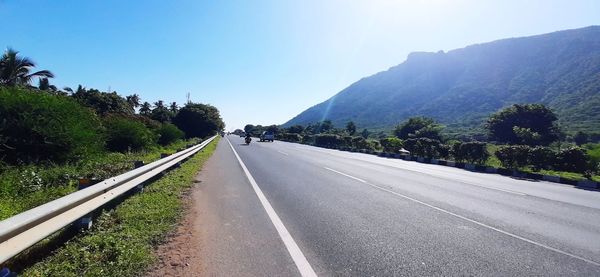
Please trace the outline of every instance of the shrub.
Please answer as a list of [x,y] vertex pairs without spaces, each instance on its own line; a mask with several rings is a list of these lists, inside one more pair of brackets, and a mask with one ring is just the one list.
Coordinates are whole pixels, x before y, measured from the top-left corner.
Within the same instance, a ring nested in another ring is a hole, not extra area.
[[365,149],[370,150],[379,150],[383,148],[378,140],[375,140],[367,139],[367,147],[369,147]]
[[323,147],[337,147],[341,146],[343,141],[339,136],[332,134],[320,134],[315,136],[315,145]]
[[402,140],[398,138],[394,137],[389,137],[380,140],[380,143],[383,148],[384,152],[391,153],[397,153],[402,149],[403,145],[404,145]]
[[495,156],[499,159],[501,163],[504,167],[513,169],[523,167],[528,164],[529,153],[531,149],[529,146],[521,145],[515,145],[513,146],[505,146],[500,148],[495,152]]
[[531,149],[530,150],[528,159],[530,164],[534,170],[538,171],[542,169],[551,169],[555,162],[556,153],[547,147],[538,146]]
[[277,135],[278,139],[285,141],[292,142],[299,142],[302,140],[302,136],[296,133],[283,133],[279,135]]
[[160,126],[157,130],[158,138],[158,143],[161,145],[167,145],[175,141],[183,138],[185,134],[173,124],[165,123]]
[[118,116],[110,116],[104,119],[105,128],[106,126],[107,140],[106,145],[108,150],[121,152],[142,150],[143,149],[152,146],[156,140],[156,135],[147,128],[143,123]]
[[562,150],[558,152],[556,159],[555,168],[557,170],[574,172],[583,173],[590,169],[590,165],[589,158],[586,153],[584,149],[577,147],[571,147]]
[[362,137],[353,137],[352,140],[352,147],[358,149],[370,149],[369,145],[366,139]]
[[408,139],[403,142],[407,150],[411,151],[411,154],[424,157],[430,158],[439,157],[439,152],[441,145],[440,141],[432,139],[426,138],[419,138],[415,139]]
[[78,159],[92,153],[101,151],[103,145],[102,128],[98,118],[92,111],[80,105],[75,101],[67,97],[34,92],[15,88],[0,88],[0,158],[8,163],[48,161],[61,162]]
[[315,136],[313,135],[304,135],[302,138],[301,142],[302,144],[306,144],[311,145],[315,143]]
[[445,144],[440,144],[438,150],[438,157],[443,159],[447,159],[450,156],[451,148],[449,145]]
[[452,154],[458,162],[467,162],[477,164],[484,164],[490,156],[489,152],[487,151],[487,147],[486,143],[480,142],[468,142],[464,143],[456,143],[452,145]]

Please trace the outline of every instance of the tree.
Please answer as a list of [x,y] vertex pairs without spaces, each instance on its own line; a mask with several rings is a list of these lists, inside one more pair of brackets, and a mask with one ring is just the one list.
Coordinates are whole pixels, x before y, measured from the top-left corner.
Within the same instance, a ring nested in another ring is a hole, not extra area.
[[304,131],[304,127],[301,125],[296,125],[289,127],[287,130],[288,133],[292,133],[299,134],[303,132]]
[[573,137],[573,141],[578,145],[582,145],[588,142],[589,142],[589,134],[586,133],[581,131],[578,131]]
[[50,84],[48,78],[39,78],[38,85],[38,89],[45,91],[55,91],[57,90],[56,86]]
[[334,127],[333,123],[329,120],[326,120],[319,122],[317,129],[317,133],[326,133],[331,130],[335,128]]
[[225,125],[220,116],[219,111],[216,107],[210,105],[197,103],[189,103],[182,107],[173,119],[173,123],[186,134],[186,137],[198,137],[203,138],[215,134],[226,126]]
[[252,133],[253,132],[255,128],[254,125],[250,124],[247,124],[244,128],[244,132],[248,134]]
[[19,52],[12,49],[8,48],[4,53],[0,59],[0,85],[12,86],[21,85],[27,85],[31,83],[32,78],[36,77],[47,78],[53,78],[54,76],[49,70],[43,70],[31,73],[31,70],[35,67],[35,63],[26,57],[22,57],[18,55]]
[[179,108],[176,102],[172,102],[169,106],[169,109],[173,114],[177,113],[177,112]]
[[560,132],[555,123],[558,119],[551,110],[540,104],[532,104],[520,105],[516,104],[490,116],[486,125],[491,139],[502,143],[530,145],[548,145],[559,138]]
[[139,113],[143,115],[148,116],[151,114],[151,106],[149,102],[144,102],[140,107]]
[[88,90],[80,86],[72,96],[75,99],[81,104],[95,110],[97,114],[103,115],[110,114],[123,114],[130,115],[134,113],[134,110],[126,100],[115,92],[108,93],[93,89]]
[[126,100],[129,105],[134,109],[139,107],[141,99],[140,99],[139,95],[135,94],[131,94],[133,95],[126,96]]
[[266,129],[267,132],[270,132],[274,134],[278,134],[280,129],[279,128],[277,125],[269,125],[271,126],[267,126]]
[[369,129],[363,129],[361,132],[361,136],[366,139],[369,137],[370,133],[368,130]]
[[346,131],[347,131],[349,135],[353,136],[356,132],[356,124],[355,126],[354,122],[351,121],[346,124]]
[[164,102],[163,100],[158,100],[158,101],[154,103],[154,109],[165,109]]
[[399,138],[405,140],[411,138],[427,138],[440,141],[442,140],[441,132],[442,126],[436,123],[433,119],[424,117],[412,117],[403,123],[397,126],[393,133]]

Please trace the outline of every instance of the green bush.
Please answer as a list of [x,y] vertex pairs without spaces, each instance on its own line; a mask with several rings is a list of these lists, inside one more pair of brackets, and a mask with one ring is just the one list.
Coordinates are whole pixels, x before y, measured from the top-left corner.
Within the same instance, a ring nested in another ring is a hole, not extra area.
[[402,140],[398,138],[394,137],[389,137],[380,140],[380,143],[383,148],[383,151],[389,153],[399,153],[399,149],[400,151],[404,145]]
[[167,145],[175,141],[183,138],[185,134],[173,124],[165,123],[160,126],[157,130],[158,138],[158,143],[161,145]]
[[367,150],[380,150],[383,148],[378,140],[371,139],[367,139]]
[[352,140],[352,147],[356,149],[371,149],[366,139],[362,137],[353,137]]
[[304,135],[302,138],[301,142],[302,144],[306,144],[311,145],[315,143],[315,136],[313,135]]
[[500,147],[495,153],[495,155],[499,160],[504,167],[513,169],[523,167],[527,165],[530,151],[531,151],[531,147],[523,145],[516,145],[512,146],[508,146]]
[[468,142],[464,143],[456,143],[452,145],[452,149],[451,151],[456,161],[463,162],[478,164],[484,164],[488,159],[490,155],[487,149],[486,143],[480,142]]
[[283,133],[278,135],[277,134],[277,138],[284,141],[293,142],[299,142],[302,140],[302,136],[296,133]]
[[137,151],[152,146],[157,140],[156,135],[146,127],[143,123],[118,116],[110,116],[104,119],[105,128],[106,126],[107,140],[106,145],[108,150],[120,152]]
[[556,153],[547,147],[539,146],[531,149],[530,148],[528,162],[536,172],[543,169],[551,169],[556,161]]
[[441,145],[440,141],[432,139],[426,138],[418,138],[416,139],[408,139],[404,141],[405,148],[408,150],[414,155],[428,158],[432,158],[439,157]]
[[11,164],[21,162],[30,163],[45,161],[61,162],[78,159],[92,153],[102,151],[103,142],[101,124],[93,112],[67,97],[34,92],[15,88],[0,88],[0,159]]
[[332,134],[320,134],[315,136],[315,144],[316,146],[325,147],[339,147],[343,145],[343,141],[339,136]]
[[555,169],[557,170],[575,172],[580,173],[584,173],[590,169],[590,160],[587,155],[585,150],[578,147],[570,147],[562,150],[558,152],[556,159]]

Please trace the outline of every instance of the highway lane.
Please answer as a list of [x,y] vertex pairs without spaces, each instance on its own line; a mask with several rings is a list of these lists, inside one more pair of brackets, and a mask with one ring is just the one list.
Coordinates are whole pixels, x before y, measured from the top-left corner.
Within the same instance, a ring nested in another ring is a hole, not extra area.
[[[250,146],[244,146],[240,138],[228,136],[231,144],[314,270],[319,275],[543,275],[599,276],[600,226],[599,192],[582,190],[567,186],[541,182],[524,181],[497,175],[476,173],[458,169],[376,157],[370,155],[344,152],[282,142],[268,143],[253,142]],[[232,170],[227,174],[238,177],[243,174],[240,166],[229,162],[223,165]],[[216,156],[235,156],[232,150],[221,148],[228,140],[221,140]],[[265,248],[260,251],[281,253],[285,247],[280,243],[271,243],[271,248]],[[246,213],[259,214],[254,204],[252,209],[237,211],[244,218]],[[228,185],[249,188],[248,183],[238,181]],[[259,202],[249,192],[239,197],[249,197],[248,202]],[[247,238],[252,240],[255,235],[249,234]],[[281,263],[292,260],[287,257]],[[285,272],[290,273],[288,264]]]

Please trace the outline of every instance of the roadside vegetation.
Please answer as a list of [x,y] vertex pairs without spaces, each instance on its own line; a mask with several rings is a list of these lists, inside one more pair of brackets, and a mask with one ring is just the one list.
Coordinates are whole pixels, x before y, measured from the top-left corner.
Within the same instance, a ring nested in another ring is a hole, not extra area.
[[[148,162],[158,159],[161,153],[174,152],[188,144],[212,135],[224,127],[218,111],[214,106],[190,102],[181,107],[174,102],[167,104],[159,100],[152,105],[146,101],[142,103],[138,94],[123,97],[116,92],[104,92],[94,89],[88,89],[80,85],[74,90],[67,87],[60,89],[50,83],[53,73],[47,70],[34,71],[35,62],[8,48],[0,58],[0,220],[67,194],[76,190],[78,178],[104,179],[131,170],[136,159]],[[37,80],[38,86],[32,85]]]
[[403,150],[410,151],[411,155],[432,159],[453,160],[457,162],[559,176],[573,180],[587,179],[600,181],[600,134],[579,132],[572,134],[565,134],[558,125],[558,118],[551,110],[540,104],[511,105],[489,116],[485,123],[486,135],[476,140],[468,136],[449,136],[444,133],[444,127],[431,118],[421,117],[413,117],[401,123],[388,133],[381,132],[373,133],[366,129],[358,132],[354,122],[349,122],[342,128],[337,128],[328,120],[304,126],[298,125],[282,128],[276,125],[266,126],[246,125],[243,131],[256,135],[264,131],[274,132],[279,140],[308,144],[322,147],[362,151],[374,151],[398,154]]
[[181,216],[183,207],[182,195],[193,185],[194,178],[198,170],[213,153],[218,142],[218,137],[203,150],[184,163],[176,170],[171,171],[145,188],[144,193],[137,194],[129,198],[112,210],[105,210],[95,222],[91,230],[79,234],[65,245],[50,256],[23,271],[22,276],[138,276],[147,270],[156,260],[153,251],[155,247],[165,241],[166,235],[174,229]]

